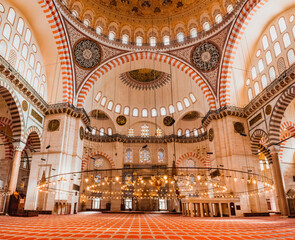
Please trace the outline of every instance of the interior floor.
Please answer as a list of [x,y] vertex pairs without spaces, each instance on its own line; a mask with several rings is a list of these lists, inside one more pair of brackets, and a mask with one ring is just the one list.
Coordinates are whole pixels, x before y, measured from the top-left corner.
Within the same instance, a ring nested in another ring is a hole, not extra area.
[[226,240],[235,239],[294,239],[295,233],[295,219],[278,217],[279,216],[248,218],[192,218],[174,214],[104,214],[96,212],[85,212],[74,215],[41,215],[37,217],[27,218],[0,216],[0,239],[44,239],[56,240],[83,239],[176,239],[228,239]]

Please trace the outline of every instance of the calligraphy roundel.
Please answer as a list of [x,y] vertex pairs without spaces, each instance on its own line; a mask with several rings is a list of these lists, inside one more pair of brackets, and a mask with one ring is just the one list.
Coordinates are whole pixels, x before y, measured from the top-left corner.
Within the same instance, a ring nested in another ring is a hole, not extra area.
[[204,71],[208,71],[211,70],[218,64],[220,56],[218,49],[214,44],[206,42],[201,44],[196,47],[193,53],[192,59],[196,67],[197,68]]
[[74,56],[77,63],[83,68],[92,68],[98,65],[100,61],[101,57],[101,51],[99,47],[94,41],[87,39],[83,39],[77,43],[74,49]]

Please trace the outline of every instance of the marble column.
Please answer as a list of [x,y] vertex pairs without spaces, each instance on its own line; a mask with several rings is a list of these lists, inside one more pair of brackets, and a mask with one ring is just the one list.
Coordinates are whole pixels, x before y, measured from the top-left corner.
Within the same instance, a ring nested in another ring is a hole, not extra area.
[[220,217],[223,217],[222,206],[222,204],[220,202],[219,205]]
[[14,156],[12,162],[12,167],[9,184],[8,189],[9,193],[12,194],[16,189],[18,178],[20,165],[22,152],[25,146],[25,144],[21,142],[15,142],[14,144],[13,142],[14,150]]
[[272,170],[274,179],[275,189],[279,206],[281,213],[282,216],[288,216],[289,214],[289,212],[287,200],[285,190],[285,188],[282,175],[281,170],[279,159],[279,146],[272,146],[271,148],[272,166]]

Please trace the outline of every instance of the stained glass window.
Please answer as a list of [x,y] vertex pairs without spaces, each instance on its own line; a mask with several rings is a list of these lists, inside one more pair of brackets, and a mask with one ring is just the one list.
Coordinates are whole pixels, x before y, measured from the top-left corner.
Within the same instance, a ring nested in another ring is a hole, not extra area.
[[164,162],[164,150],[163,149],[159,149],[158,154],[158,162]]
[[150,150],[147,148],[142,148],[140,151],[140,162],[143,163],[150,162]]
[[149,137],[149,128],[145,123],[141,128],[141,137]]
[[127,148],[126,150],[125,157],[125,162],[127,163],[131,163],[133,159],[133,153],[131,148]]

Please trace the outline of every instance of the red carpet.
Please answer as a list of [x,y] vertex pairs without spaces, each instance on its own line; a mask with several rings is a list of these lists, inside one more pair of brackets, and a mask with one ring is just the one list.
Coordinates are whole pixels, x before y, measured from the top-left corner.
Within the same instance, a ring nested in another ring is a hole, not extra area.
[[8,239],[12,240],[21,239],[31,240],[36,239],[64,240],[89,239],[212,239],[216,240],[223,239],[238,239],[242,240],[247,239],[295,239],[295,219],[291,219],[278,217],[252,218],[199,218],[183,217],[179,215],[141,214],[104,214],[91,212],[74,215],[55,216],[47,215],[30,218],[22,218],[16,217],[0,216],[0,239]]

